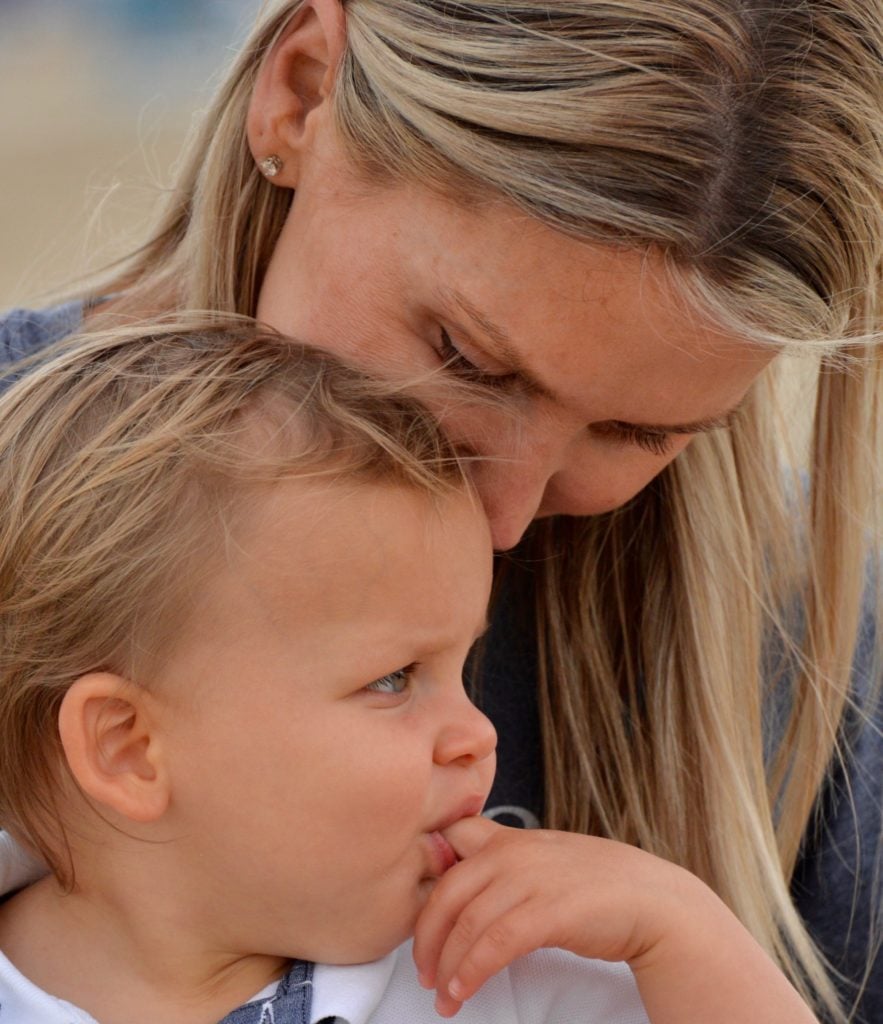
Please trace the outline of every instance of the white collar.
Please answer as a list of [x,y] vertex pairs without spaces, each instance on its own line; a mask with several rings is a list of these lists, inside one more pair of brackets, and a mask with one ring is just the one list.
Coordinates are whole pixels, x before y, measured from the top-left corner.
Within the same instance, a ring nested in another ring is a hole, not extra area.
[[327,1017],[339,1018],[347,1024],[367,1024],[380,1002],[388,986],[399,955],[410,956],[410,942],[379,960],[369,963],[343,966],[316,963],[314,970],[312,1003],[310,1024],[315,1024]]
[[6,831],[0,831],[0,897],[7,895],[36,881],[48,873],[45,864],[27,852]]

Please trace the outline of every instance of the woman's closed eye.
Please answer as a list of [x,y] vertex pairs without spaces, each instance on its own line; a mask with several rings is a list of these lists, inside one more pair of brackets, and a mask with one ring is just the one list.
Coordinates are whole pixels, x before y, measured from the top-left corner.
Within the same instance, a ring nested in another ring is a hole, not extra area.
[[635,446],[657,456],[669,455],[674,436],[669,433],[642,428],[641,426],[618,421],[610,421],[602,424],[595,424],[592,429],[598,435],[609,438],[619,444]]
[[[500,395],[527,394],[536,393],[536,387],[519,372],[505,370],[501,368],[490,369],[476,364],[455,342],[446,328],[439,327],[439,342],[435,350],[443,361],[444,367],[464,381],[491,389]],[[663,457],[671,455],[674,438],[670,433],[620,421],[608,421],[593,426],[593,432],[610,439],[619,444],[638,448],[654,456]]]
[[368,684],[365,688],[368,692],[396,695],[404,693],[408,687],[412,676],[418,665],[414,663],[382,676]]
[[499,390],[523,389],[524,383],[520,375],[516,372],[495,371],[476,365],[454,342],[445,327],[440,327],[437,351],[447,369],[466,381]]
[[643,429],[639,426],[628,424],[617,424],[620,428],[620,435],[623,441],[637,446],[654,455],[663,456],[669,454],[673,439],[671,434]]

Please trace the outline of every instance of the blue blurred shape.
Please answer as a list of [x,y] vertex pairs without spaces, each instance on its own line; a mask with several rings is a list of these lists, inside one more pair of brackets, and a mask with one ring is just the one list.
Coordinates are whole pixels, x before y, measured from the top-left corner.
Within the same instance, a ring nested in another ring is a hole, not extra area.
[[95,14],[135,33],[161,34],[196,27],[201,20],[211,20],[205,0],[100,0],[95,6]]

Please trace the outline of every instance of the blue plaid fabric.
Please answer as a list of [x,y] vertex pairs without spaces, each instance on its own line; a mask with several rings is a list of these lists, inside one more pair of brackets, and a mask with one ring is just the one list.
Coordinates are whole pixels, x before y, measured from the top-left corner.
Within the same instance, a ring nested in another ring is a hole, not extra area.
[[275,993],[269,998],[256,1000],[240,1006],[222,1019],[218,1024],[309,1024],[312,1000],[312,989],[313,963],[297,960],[292,965],[281,980]]

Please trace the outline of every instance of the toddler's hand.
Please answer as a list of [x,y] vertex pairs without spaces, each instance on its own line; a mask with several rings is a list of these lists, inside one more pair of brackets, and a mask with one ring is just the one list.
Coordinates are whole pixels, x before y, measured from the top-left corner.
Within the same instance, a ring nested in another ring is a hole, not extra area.
[[646,954],[664,933],[681,900],[695,900],[703,884],[683,870],[632,847],[605,839],[554,831],[510,829],[482,818],[463,819],[444,833],[461,860],[439,881],[417,923],[413,953],[423,985],[437,988],[436,1008],[442,1016],[450,1016],[493,975],[516,958],[541,947],[559,947],[589,958],[629,962]]
[[441,1016],[449,1017],[493,975],[518,957],[541,947],[559,947],[588,958],[629,963],[650,1020],[657,1024],[707,1024],[708,1020],[736,1024],[816,1024],[816,1019],[778,968],[711,889],[686,870],[628,845],[595,837],[545,830],[510,829],[477,817],[455,823],[444,834],[461,860],[442,876],[416,924],[414,955],[422,984],[437,988],[436,1007]]

